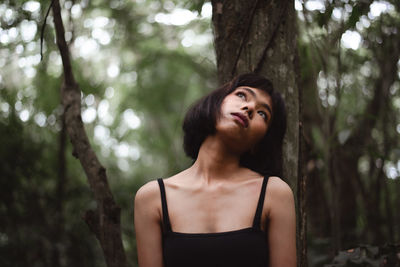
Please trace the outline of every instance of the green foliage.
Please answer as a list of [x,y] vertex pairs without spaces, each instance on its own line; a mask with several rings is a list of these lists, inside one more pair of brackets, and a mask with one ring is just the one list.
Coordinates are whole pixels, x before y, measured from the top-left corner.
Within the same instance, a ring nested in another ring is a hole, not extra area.
[[201,10],[203,6],[206,1],[204,0],[196,0],[194,1],[187,1],[185,5],[184,6],[188,9],[193,11],[197,11],[200,15],[201,11]]
[[[305,0],[303,10],[299,12],[299,56],[301,76],[300,85],[303,95],[303,120],[306,149],[306,171],[309,178],[308,197],[308,238],[309,266],[323,266],[331,256],[332,252],[358,243],[379,244],[386,242],[396,242],[400,241],[399,217],[394,215],[400,199],[394,190],[399,190],[400,158],[398,153],[400,128],[399,105],[393,103],[399,101],[400,92],[398,84],[400,76],[396,75],[388,93],[384,91],[384,82],[391,84],[389,72],[399,73],[398,59],[393,56],[398,47],[400,37],[397,30],[400,25],[398,5],[393,1],[382,2],[360,1],[325,1],[323,6],[315,7]],[[348,266],[371,266],[364,262],[360,265],[345,265]],[[368,110],[372,104],[379,102],[373,110]],[[348,188],[353,188],[352,194],[344,193]],[[357,41],[356,37],[360,37],[359,46],[353,46]],[[356,202],[354,209],[345,208]],[[321,222],[329,222],[326,227],[321,227]],[[388,67],[396,62],[397,68]],[[385,99],[376,100],[385,94]],[[343,252],[339,259],[344,255],[351,256]],[[365,249],[360,248],[361,255]],[[360,124],[366,121],[370,123]]]
[[319,26],[322,27],[326,25],[330,20],[332,15],[333,9],[334,8],[333,5],[328,5],[326,11],[324,12],[318,12],[316,15],[316,20]]
[[[7,122],[0,121],[0,137],[3,142],[0,151],[0,168],[1,172],[0,187],[2,191],[0,199],[0,261],[2,266],[44,266],[59,259],[54,259],[52,253],[56,253],[55,247],[61,248],[68,264],[72,266],[99,266],[96,259],[99,248],[96,242],[76,211],[86,207],[81,205],[91,199],[84,180],[76,178],[82,177],[82,171],[71,168],[68,172],[68,187],[64,199],[59,199],[61,195],[57,195],[57,187],[59,183],[57,176],[57,147],[53,145],[57,142],[55,136],[39,139],[34,133],[39,130],[37,126],[33,125],[22,124],[16,116],[15,111],[12,111]],[[64,208],[61,215],[57,202],[62,200]],[[63,228],[59,229],[60,215],[65,219]]]
[[366,14],[369,11],[370,5],[371,4],[366,1],[358,1],[352,8],[352,10],[349,18],[347,22],[347,27],[349,28],[353,28],[355,27],[357,22],[359,22],[361,16]]
[[38,73],[34,78],[31,85],[37,88],[37,97],[35,97],[34,104],[35,108],[44,112],[45,114],[50,115],[60,104],[53,100],[60,99],[60,93],[59,93],[61,81],[61,77],[57,77],[48,74],[45,64],[39,65],[37,69]]

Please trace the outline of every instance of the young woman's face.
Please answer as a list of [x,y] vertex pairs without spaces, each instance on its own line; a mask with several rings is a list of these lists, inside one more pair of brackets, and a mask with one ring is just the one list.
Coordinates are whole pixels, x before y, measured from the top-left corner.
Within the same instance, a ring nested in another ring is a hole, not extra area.
[[266,133],[272,116],[272,100],[268,93],[262,90],[252,87],[242,86],[237,88],[231,93],[225,97],[221,105],[219,120],[217,119],[216,127],[217,133],[228,138],[235,147],[241,151],[244,152],[250,149],[260,141]]

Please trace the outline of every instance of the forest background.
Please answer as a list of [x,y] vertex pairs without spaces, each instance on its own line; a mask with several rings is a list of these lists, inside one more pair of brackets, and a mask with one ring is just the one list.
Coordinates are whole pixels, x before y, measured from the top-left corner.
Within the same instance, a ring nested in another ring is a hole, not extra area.
[[[303,175],[306,182],[305,212],[307,216],[307,256],[309,266],[322,266],[332,261],[339,251],[360,247],[373,257],[400,241],[400,124],[400,19],[399,1],[310,1],[295,1],[297,48],[299,78],[297,84],[300,96],[303,149],[300,155]],[[129,266],[137,266],[137,260],[133,222],[133,197],[138,188],[148,180],[168,176],[188,166],[192,162],[183,154],[181,125],[185,111],[191,103],[218,85],[217,71],[212,22],[212,4],[205,1],[132,1],[73,0],[60,2],[65,29],[65,37],[71,52],[73,73],[81,89],[82,119],[91,144],[107,173],[109,183],[116,202],[121,208],[121,223],[122,241]],[[105,266],[105,261],[98,241],[83,219],[85,212],[97,207],[84,172],[67,137],[63,116],[60,91],[63,77],[62,61],[55,41],[54,25],[51,11],[43,35],[43,60],[40,54],[42,26],[50,1],[5,0],[0,6],[0,266]]]

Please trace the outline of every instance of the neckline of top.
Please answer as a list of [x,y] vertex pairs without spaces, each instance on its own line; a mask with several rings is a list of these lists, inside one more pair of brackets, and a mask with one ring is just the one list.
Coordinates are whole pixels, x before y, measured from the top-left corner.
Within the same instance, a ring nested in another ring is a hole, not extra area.
[[263,179],[261,189],[257,206],[253,221],[253,226],[236,230],[222,232],[210,233],[191,233],[173,232],[171,224],[169,217],[168,208],[166,198],[165,188],[164,183],[162,178],[158,178],[157,181],[159,185],[160,189],[162,206],[163,227],[164,233],[169,233],[179,235],[186,235],[186,236],[190,235],[194,236],[217,235],[223,235],[228,234],[239,233],[251,230],[255,230],[263,232],[260,228],[262,210],[264,202],[267,184],[270,175],[266,175]]
[[192,233],[178,232],[170,231],[164,234],[168,235],[171,235],[185,237],[213,237],[229,235],[236,234],[246,233],[251,232],[264,234],[266,233],[262,230],[253,226],[252,227],[248,227],[235,230],[232,230],[220,232],[200,233]]

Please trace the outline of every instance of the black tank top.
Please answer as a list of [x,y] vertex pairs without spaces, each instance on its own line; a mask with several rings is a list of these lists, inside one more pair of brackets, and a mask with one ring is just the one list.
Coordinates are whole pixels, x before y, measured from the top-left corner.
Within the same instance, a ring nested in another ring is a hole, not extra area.
[[208,233],[185,233],[173,232],[171,226],[168,213],[164,184],[161,178],[157,180],[159,184],[162,204],[163,222],[163,255],[165,267],[268,267],[268,246],[266,233],[260,229],[261,218],[267,183],[269,176],[264,177],[264,178],[252,227],[245,228],[226,232]]

